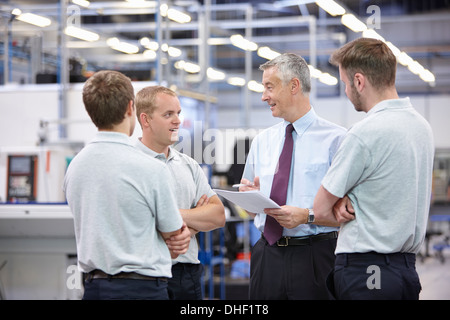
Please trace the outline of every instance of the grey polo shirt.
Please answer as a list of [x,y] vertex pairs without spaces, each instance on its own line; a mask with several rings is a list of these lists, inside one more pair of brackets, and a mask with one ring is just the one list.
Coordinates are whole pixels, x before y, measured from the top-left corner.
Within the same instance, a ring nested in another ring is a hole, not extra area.
[[78,263],[81,272],[89,272],[97,268],[111,275],[121,272],[134,272],[144,275],[158,277],[171,277],[171,259],[169,250],[158,230],[164,232],[171,232],[182,228],[182,219],[179,213],[170,183],[171,176],[166,166],[162,163],[146,156],[132,145],[129,137],[124,134],[113,132],[99,132],[93,141],[74,157],[69,166],[64,181],[64,188],[69,206],[73,214],[77,247]]
[[366,118],[352,127],[340,147],[328,172],[322,182],[323,187],[334,195],[340,197],[348,194],[355,209],[356,219],[342,225],[338,239],[336,253],[368,252],[391,253],[399,252],[418,253],[425,235],[430,203],[434,152],[434,143],[430,126],[422,116],[414,110],[408,98],[381,101],[369,111]]
[[[163,154],[157,153],[145,146],[139,139],[135,145],[137,148],[153,158],[155,158],[166,164],[172,176],[172,181],[175,192],[176,201],[179,209],[189,209],[194,208],[202,195],[205,194],[209,197],[214,196],[215,192],[211,188],[204,172],[197,162],[187,155],[183,154],[169,146],[169,154],[168,158]],[[201,263],[198,259],[198,244],[196,238],[192,237],[190,242],[188,251],[174,260],[173,263],[181,262],[186,263]]]

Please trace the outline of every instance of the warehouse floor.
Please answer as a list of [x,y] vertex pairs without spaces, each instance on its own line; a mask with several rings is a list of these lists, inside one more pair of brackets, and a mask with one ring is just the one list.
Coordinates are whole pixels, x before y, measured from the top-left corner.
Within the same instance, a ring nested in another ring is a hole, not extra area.
[[422,262],[418,259],[416,266],[417,271],[419,275],[422,287],[422,291],[420,295],[420,300],[450,300],[450,248],[445,251],[444,249],[443,254],[446,260],[442,263],[433,253],[433,251],[431,256],[427,258]]

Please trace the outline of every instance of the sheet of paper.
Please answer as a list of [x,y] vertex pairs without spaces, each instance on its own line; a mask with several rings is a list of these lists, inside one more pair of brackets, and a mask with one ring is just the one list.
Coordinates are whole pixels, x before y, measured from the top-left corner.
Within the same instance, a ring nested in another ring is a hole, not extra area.
[[248,211],[252,213],[264,213],[264,208],[280,208],[280,206],[271,199],[266,196],[259,191],[250,191],[244,192],[223,190],[219,189],[213,189],[217,194],[221,196],[239,206],[243,209]]

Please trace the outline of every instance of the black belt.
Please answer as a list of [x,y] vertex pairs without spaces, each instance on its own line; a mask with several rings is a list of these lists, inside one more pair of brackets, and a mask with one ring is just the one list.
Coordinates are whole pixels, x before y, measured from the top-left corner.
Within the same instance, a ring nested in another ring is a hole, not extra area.
[[315,242],[327,240],[336,239],[338,235],[337,231],[327,233],[323,233],[315,235],[300,237],[294,237],[284,236],[279,239],[276,244],[276,246],[282,247],[289,246],[300,246],[309,245]]
[[163,277],[154,277],[142,275],[134,272],[121,272],[117,274],[113,275],[108,274],[103,272],[103,271],[97,269],[88,273],[84,273],[84,280],[86,281],[90,281],[94,279],[125,279],[136,280],[163,281],[167,282],[168,280],[167,278]]

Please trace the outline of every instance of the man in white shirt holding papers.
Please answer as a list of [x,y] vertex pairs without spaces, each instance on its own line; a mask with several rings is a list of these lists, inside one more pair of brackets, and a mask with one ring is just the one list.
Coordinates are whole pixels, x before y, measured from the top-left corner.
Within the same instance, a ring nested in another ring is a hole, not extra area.
[[[266,209],[264,213],[256,213],[254,222],[257,229],[261,231],[262,236],[252,249],[249,299],[329,299],[325,281],[334,266],[337,226],[329,227],[320,225],[320,221],[315,221],[312,210],[314,198],[337,150],[346,130],[317,116],[309,101],[310,83],[309,69],[304,59],[294,54],[284,54],[262,65],[264,91],[261,99],[268,103],[274,117],[279,117],[284,120],[260,133],[254,139],[246,163],[241,183],[246,185],[239,188],[240,191],[259,190],[269,198],[279,158],[285,139],[285,128],[292,123],[294,131],[292,133],[293,146],[291,166],[288,180],[286,203],[279,209]],[[267,214],[271,216],[283,227],[281,238],[272,245],[268,242],[264,234]]]

